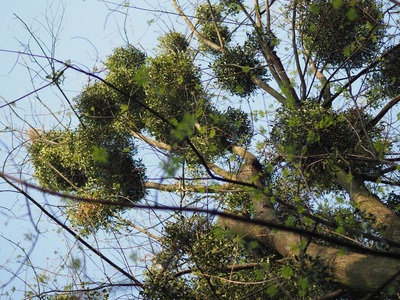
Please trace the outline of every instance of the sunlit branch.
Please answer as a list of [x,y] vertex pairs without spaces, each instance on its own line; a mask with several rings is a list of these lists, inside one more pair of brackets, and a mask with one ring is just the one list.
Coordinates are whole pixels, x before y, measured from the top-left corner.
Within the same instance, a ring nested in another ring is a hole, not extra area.
[[305,100],[306,96],[306,90],[307,90],[303,72],[302,71],[299,58],[299,54],[297,46],[296,37],[296,27],[295,23],[296,19],[296,15],[297,1],[294,1],[293,13],[292,20],[292,25],[291,29],[292,33],[292,46],[296,64],[297,72],[300,78],[301,86],[302,100]]
[[352,174],[348,174],[338,167],[336,167],[331,173],[341,187],[348,193],[353,204],[363,215],[374,217],[374,220],[371,225],[375,228],[382,230],[382,234],[385,238],[390,239],[396,242],[400,242],[400,218],[385,205],[381,201],[378,196],[371,193],[364,183],[358,181],[352,177]]
[[237,181],[237,176],[234,174],[223,169],[219,167],[213,163],[209,162],[207,162],[207,167],[218,175],[226,179],[230,182],[233,183],[238,183],[239,185],[242,183],[238,182]]
[[138,226],[116,214],[113,214],[113,216],[117,218],[120,222],[122,222],[126,225],[131,227],[143,233],[149,237],[155,240],[160,241],[161,241],[161,238],[156,236],[152,234],[147,230]]
[[[260,43],[265,50],[263,51],[267,62],[272,63],[278,73],[276,73],[273,67],[269,63],[268,65],[271,72],[276,82],[280,85],[283,92],[287,97],[291,97],[295,104],[299,104],[299,100],[297,95],[288,76],[287,75],[285,70],[280,59],[273,50],[267,43],[263,42],[264,38],[262,37],[260,32],[257,29],[256,32],[257,36]],[[257,28],[257,25],[242,3],[240,1],[239,4],[242,10],[246,15],[248,19],[252,22],[254,28]],[[268,32],[268,33],[272,35],[272,32]]]
[[[247,263],[243,264],[231,265],[226,266],[225,270],[221,270],[222,273],[222,271],[229,272],[234,272],[244,270],[253,269],[262,266],[262,264],[260,263]],[[175,277],[179,277],[183,275],[189,274],[195,272],[199,270],[198,268],[193,268],[184,270],[178,272],[173,275]],[[201,268],[202,271],[205,272],[207,271],[207,268]]]
[[308,60],[310,68],[313,73],[316,77],[322,84],[323,85],[322,90],[324,101],[329,101],[330,97],[331,97],[330,84],[325,76],[322,72],[323,71],[318,70],[314,62],[310,57]]
[[229,183],[221,185],[186,185],[184,188],[182,185],[174,184],[163,184],[155,182],[145,182],[144,187],[148,189],[155,189],[160,191],[173,192],[188,192],[203,193],[207,193],[234,192],[241,191],[241,189],[237,189],[233,184]]
[[[250,225],[246,230],[251,230],[251,223],[255,226],[276,229],[283,232],[294,233],[305,236],[309,236],[322,239],[340,246],[344,246],[354,250],[367,254],[372,254],[378,256],[395,258],[400,259],[400,254],[396,252],[384,252],[355,245],[334,237],[321,234],[317,232],[297,227],[287,226],[273,221],[271,222],[258,219],[251,219],[238,215],[229,213],[216,209],[206,209],[194,207],[185,207],[162,205],[148,205],[129,203],[125,201],[119,203],[98,199],[82,197],[57,192],[42,188],[17,179],[4,173],[0,173],[0,177],[4,179],[10,185],[25,196],[41,209],[45,214],[49,216],[48,212],[26,192],[22,190],[10,181],[11,180],[33,189],[56,196],[81,202],[94,203],[109,205],[128,207],[139,209],[170,211],[182,211],[204,213],[221,217],[225,220],[232,220],[232,222],[237,222]],[[367,233],[364,237],[384,243],[390,246],[400,248],[400,243],[384,238],[374,237]],[[58,224],[63,228],[73,235],[86,246],[88,244],[74,232],[51,215],[50,218]],[[98,251],[89,245],[91,251]],[[104,258],[107,262],[112,263],[108,258]],[[98,256],[103,257],[101,253],[99,252]]]
[[255,76],[251,76],[251,78],[252,82],[261,88],[273,97],[283,105],[286,106],[287,104],[287,99],[283,96],[277,91],[270,86],[262,80]]
[[[40,187],[36,185],[26,182],[6,174],[0,172],[0,177],[13,181],[43,193],[53,195],[58,197],[72,200],[80,202],[94,203],[108,205],[138,208],[138,209],[181,210],[181,207],[169,206],[154,206],[134,204],[125,201],[118,203],[100,199],[77,196],[58,192]],[[323,224],[330,228],[335,229],[340,227],[350,234],[363,236],[361,237],[377,242],[383,243],[396,248],[400,248],[400,243],[398,243],[389,239],[378,237],[369,233],[360,232],[354,229],[346,227],[341,224],[335,222],[322,219],[312,214],[306,212],[302,212],[301,215],[310,219],[317,223]],[[202,212],[233,219],[236,220],[241,220],[245,222],[259,224],[259,220],[250,219],[227,213],[214,209],[200,209],[187,207],[183,210],[194,212]],[[293,211],[298,211],[298,207],[288,203],[280,199],[279,195],[275,195],[276,201],[281,205],[288,208]],[[278,229],[284,230],[285,226],[278,226]],[[274,223],[268,222],[268,224],[276,224]],[[242,186],[246,186],[244,182]],[[274,225],[270,225],[274,228]]]
[[183,12],[180,8],[176,1],[177,0],[172,0],[172,2],[176,10],[179,14],[185,21],[189,27],[199,40],[208,46],[217,51],[222,53],[226,51],[225,50],[224,48],[217,45],[209,40],[205,38],[201,35],[193,24]]
[[257,161],[257,159],[251,152],[247,150],[242,147],[236,145],[232,145],[232,151],[236,154],[241,157],[247,162],[253,162]]
[[141,140],[149,145],[160,149],[165,150],[171,153],[175,153],[178,151],[171,146],[170,145],[163,142],[157,141],[153,139],[147,137],[139,133],[132,130],[131,133],[134,137]]
[[209,6],[210,10],[214,25],[214,27],[216,31],[220,45],[221,48],[224,48],[224,44],[222,39],[221,36],[218,26],[217,21],[215,17],[214,9],[213,8],[210,1],[208,0],[207,1],[207,2]]

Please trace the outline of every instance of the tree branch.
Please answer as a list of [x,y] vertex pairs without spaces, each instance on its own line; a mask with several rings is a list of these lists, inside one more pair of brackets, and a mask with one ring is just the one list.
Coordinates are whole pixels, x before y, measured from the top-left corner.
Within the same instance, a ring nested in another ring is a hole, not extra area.
[[353,178],[351,174],[346,174],[341,168],[337,167],[334,171],[329,171],[336,179],[338,183],[343,189],[347,191],[354,206],[357,209],[361,212],[362,216],[370,216],[375,219],[370,223],[374,228],[382,232],[383,237],[390,239],[396,242],[400,242],[400,218],[385,205],[381,201],[378,197],[370,192],[363,182],[360,182]]
[[147,137],[139,133],[132,130],[131,129],[131,134],[136,138],[141,140],[149,145],[160,149],[165,150],[171,153],[177,153],[176,149],[175,149],[171,146],[170,145],[163,142],[157,141],[153,139]]
[[237,188],[233,184],[229,183],[221,185],[186,185],[183,189],[183,186],[174,184],[163,184],[155,182],[145,182],[144,184],[145,188],[150,189],[155,189],[160,191],[173,192],[183,191],[184,192],[207,193],[231,192],[237,192],[242,190]]
[[[244,263],[246,264],[230,265],[226,266],[225,270],[221,270],[221,272],[225,271],[226,272],[235,272],[243,270],[252,269],[259,267],[263,264],[260,263]],[[199,270],[199,268],[192,268],[190,269],[183,270],[178,272],[173,275],[175,277],[179,277],[183,275],[189,274],[195,272]],[[203,272],[207,272],[207,268],[200,268]]]
[[[333,275],[336,281],[343,283],[352,288],[367,291],[374,291],[387,282],[387,280],[397,273],[397,268],[400,267],[400,261],[394,258],[380,257],[352,252],[320,245],[311,242],[307,248],[307,254],[317,259],[321,259],[322,263],[330,267]],[[300,244],[305,238],[298,234],[290,232],[285,232],[278,230],[272,230],[264,226],[242,222],[238,220],[228,219],[219,217],[220,225],[241,235],[246,239],[258,241],[269,248],[271,247],[283,256],[287,258],[298,256],[301,251]],[[400,286],[399,281],[392,280],[395,291],[400,291]]]
[[372,127],[378,124],[378,123],[392,107],[396,105],[400,100],[400,94],[399,94],[390,101],[384,107],[375,117],[375,118],[370,121],[367,125],[367,127]]
[[255,76],[251,76],[251,78],[252,82],[261,88],[273,97],[283,105],[286,106],[287,104],[287,99],[283,96],[277,91],[270,86],[262,80]]
[[322,90],[324,101],[329,101],[329,100],[331,97],[330,84],[325,76],[322,72],[318,70],[314,62],[310,57],[308,60],[310,68],[313,73],[316,77],[322,84],[323,85]]
[[199,40],[208,46],[217,51],[222,53],[225,52],[225,49],[217,45],[209,40],[205,38],[201,35],[193,24],[183,12],[180,8],[176,1],[177,0],[172,0],[172,2],[175,8],[178,13],[185,21],[189,27]]

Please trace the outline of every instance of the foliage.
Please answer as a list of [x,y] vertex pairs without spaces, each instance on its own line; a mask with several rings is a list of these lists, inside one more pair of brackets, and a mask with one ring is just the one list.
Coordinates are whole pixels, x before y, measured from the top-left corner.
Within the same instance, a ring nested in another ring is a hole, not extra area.
[[[368,126],[372,116],[361,110],[351,109],[337,113],[331,109],[325,109],[313,101],[309,101],[300,108],[291,108],[283,107],[278,110],[271,134],[271,144],[275,147],[277,152],[283,153],[289,157],[293,164],[303,171],[310,184],[320,184],[329,189],[332,185],[336,186],[329,173],[324,177],[324,169],[329,169],[331,164],[338,165],[354,173],[369,174],[378,171],[379,165],[355,161],[349,156],[365,156],[376,149],[371,149],[372,143],[385,139],[382,135],[382,128]],[[378,154],[383,157],[384,151]]]
[[355,68],[363,66],[371,57],[376,50],[383,35],[383,28],[382,15],[379,8],[379,3],[373,0],[353,1],[316,0],[300,2],[302,6],[302,18],[300,32],[304,38],[304,42],[307,50],[314,54],[319,62],[336,66],[343,64],[350,68]]
[[[107,82],[113,86],[108,85],[103,82],[97,81],[88,85],[76,99],[78,111],[87,126],[99,127],[108,125],[119,122],[121,114],[125,115],[128,118],[132,118],[140,120],[143,112],[143,108],[142,104],[145,95],[143,90],[140,85],[136,82],[135,77],[140,75],[139,69],[144,65],[146,55],[131,45],[125,47],[120,47],[116,48],[111,56],[110,55],[105,63],[109,70],[106,77]],[[135,124],[139,129],[143,128],[144,124],[140,122]]]
[[[399,26],[392,19],[396,9],[372,0],[255,1],[255,5],[235,0],[203,2],[195,7],[173,1],[177,16],[186,22],[192,33],[181,34],[176,23],[171,24],[173,29],[158,38],[158,46],[147,56],[139,47],[128,44],[115,48],[99,71],[90,73],[88,81],[70,105],[73,118],[64,124],[54,112],[55,125],[39,131],[31,124],[26,144],[35,178],[40,186],[52,191],[65,193],[59,209],[70,222],[54,221],[74,236],[74,242],[85,257],[84,246],[100,259],[114,268],[118,276],[109,274],[102,265],[105,280],[115,288],[138,289],[139,297],[146,299],[312,299],[334,297],[328,293],[340,292],[341,299],[357,299],[362,295],[376,295],[378,299],[388,299],[400,291],[400,286],[393,276],[397,272],[399,233],[399,118],[394,118],[399,90]],[[76,283],[84,268],[80,260],[66,265]],[[66,80],[70,72],[83,71],[69,62],[62,73]],[[74,298],[77,294],[69,290],[50,299]],[[48,76],[49,84],[62,90],[61,84],[69,80],[53,82],[54,76]],[[77,202],[71,196],[92,198]],[[110,297],[93,291],[92,297]],[[43,207],[46,217],[54,216]],[[37,282],[45,281],[43,276],[37,276]],[[53,65],[50,74],[58,74]],[[111,260],[104,253],[115,256]]]
[[162,53],[166,53],[171,52],[175,53],[180,52],[184,52],[188,51],[189,45],[188,41],[187,40],[184,35],[178,32],[170,32],[159,38],[159,47]]
[[[106,201],[126,203],[139,201],[145,194],[143,183],[146,179],[144,166],[141,161],[133,158],[137,148],[130,140],[120,136],[110,128],[105,128],[100,132],[80,129],[73,131],[63,131],[57,130],[40,133],[32,133],[32,143],[28,150],[33,164],[35,164],[35,175],[42,186],[51,190],[67,192],[80,196],[87,196],[95,198],[101,198]],[[77,203],[71,202],[68,212],[74,225],[82,228],[88,232],[107,225],[112,214],[124,210],[122,206],[115,206],[82,202]]]
[[[258,297],[270,299],[287,299],[287,294],[298,295],[298,294],[319,296],[319,291],[313,291],[313,283],[332,289],[332,283],[326,280],[328,272],[319,259],[308,258],[312,263],[304,264],[306,253],[280,267],[276,267],[273,262],[279,259],[261,248],[259,244],[234,235],[217,226],[210,224],[204,217],[195,215],[191,217],[180,216],[173,222],[167,223],[164,228],[163,249],[155,258],[154,267],[148,270],[147,274],[148,278],[147,284],[142,294],[145,299],[213,299],[217,297],[221,299],[240,299],[241,296],[256,293]],[[254,258],[259,256],[263,257],[259,265],[252,266],[238,271],[233,271],[234,266],[252,262]],[[237,285],[236,282],[257,282],[257,285]],[[279,295],[279,290],[285,291],[286,295]],[[285,280],[290,278],[290,282]]]
[[389,52],[389,54],[384,57],[382,61],[378,66],[375,73],[371,77],[371,85],[378,90],[371,91],[370,95],[372,99],[376,100],[382,97],[392,98],[400,94],[400,76],[399,72],[400,64],[400,48],[389,47],[385,48],[385,52]]
[[213,69],[217,79],[218,84],[220,87],[229,91],[234,95],[245,97],[252,95],[258,87],[252,80],[253,75],[262,79],[266,79],[266,69],[261,65],[260,61],[256,58],[256,54],[255,49],[249,43],[245,43],[244,47],[238,45],[234,47],[228,47],[225,52],[219,55],[213,63]]
[[[230,41],[231,37],[231,33],[228,28],[228,27],[223,24],[224,19],[223,16],[224,11],[223,6],[219,5],[212,5],[204,4],[197,7],[196,10],[195,16],[197,20],[197,23],[200,27],[200,32],[203,37],[217,45],[224,47]],[[214,51],[206,45],[202,45],[201,48],[203,50]]]

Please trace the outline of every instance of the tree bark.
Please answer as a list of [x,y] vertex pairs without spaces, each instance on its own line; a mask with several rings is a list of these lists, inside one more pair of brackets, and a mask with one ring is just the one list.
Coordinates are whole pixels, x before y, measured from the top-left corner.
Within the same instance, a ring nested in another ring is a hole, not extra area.
[[[400,266],[400,261],[395,259],[362,254],[310,243],[307,248],[307,253],[313,257],[321,259],[325,265],[331,267],[331,273],[335,281],[342,283],[351,288],[360,290],[373,292],[383,286],[397,273]],[[290,258],[299,255],[301,250],[300,246],[302,242],[305,243],[309,240],[294,233],[273,230],[256,224],[230,219],[220,217],[219,222],[221,226],[233,231],[247,239],[256,240],[266,247],[274,249],[279,253],[286,258]],[[392,286],[396,292],[400,292],[400,276],[396,276],[386,287]]]
[[337,168],[333,174],[335,177],[338,183],[349,195],[353,206],[358,209],[363,217],[369,217],[373,219],[370,223],[373,227],[381,232],[384,237],[396,242],[400,242],[400,218],[393,212],[374,194],[370,192],[363,182],[358,181],[347,174],[341,169]]

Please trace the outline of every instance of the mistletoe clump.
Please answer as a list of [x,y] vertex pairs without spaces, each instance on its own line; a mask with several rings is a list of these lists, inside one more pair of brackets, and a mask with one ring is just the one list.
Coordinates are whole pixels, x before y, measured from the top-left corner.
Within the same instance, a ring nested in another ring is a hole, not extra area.
[[382,14],[375,0],[346,1],[316,0],[303,2],[302,17],[300,31],[308,51],[315,55],[318,61],[331,64],[333,66],[338,66],[345,62],[347,67],[354,68],[361,67],[371,56],[376,50],[379,42],[383,36],[383,27]]
[[382,131],[380,127],[370,127],[371,116],[362,110],[350,109],[346,111],[336,112],[331,109],[325,109],[315,103],[309,102],[298,108],[280,108],[271,134],[271,140],[274,147],[293,163],[298,164],[311,182],[332,187],[332,180],[324,171],[331,163],[338,164],[343,168],[354,173],[373,173],[378,166],[371,167],[365,160],[360,161],[356,158],[363,158],[370,157],[371,153],[380,152],[379,155],[384,156],[383,152],[373,148],[382,140],[381,135]]
[[146,179],[145,168],[141,161],[133,158],[137,151],[135,145],[127,138],[117,134],[112,128],[103,128],[101,132],[80,128],[74,131],[60,130],[54,130],[42,133],[38,132],[31,132],[31,143],[28,148],[31,161],[36,166],[34,174],[42,187],[50,190],[67,193],[81,197],[97,198],[115,205],[86,202],[69,201],[66,212],[73,226],[82,229],[82,233],[86,234],[108,226],[114,215],[125,210],[124,204],[140,201],[146,194],[143,183]]

